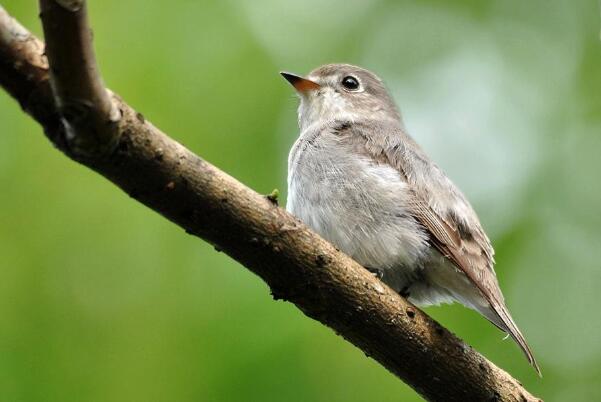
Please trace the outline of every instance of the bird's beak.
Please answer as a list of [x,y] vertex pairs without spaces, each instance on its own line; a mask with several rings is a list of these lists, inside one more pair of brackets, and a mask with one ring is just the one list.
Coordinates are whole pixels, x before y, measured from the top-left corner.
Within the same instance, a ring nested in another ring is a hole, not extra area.
[[302,93],[310,91],[319,89],[321,87],[318,83],[294,74],[285,72],[281,72],[281,74],[297,91]]

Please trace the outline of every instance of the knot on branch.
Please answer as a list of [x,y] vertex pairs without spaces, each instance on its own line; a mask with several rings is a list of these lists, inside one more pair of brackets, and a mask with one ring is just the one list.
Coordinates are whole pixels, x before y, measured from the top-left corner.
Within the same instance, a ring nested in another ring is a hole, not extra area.
[[89,158],[100,157],[109,153],[115,149],[119,139],[119,129],[118,125],[121,115],[117,108],[113,107],[108,118],[106,118],[104,113],[91,101],[68,98],[64,100],[57,99],[64,135],[64,141],[67,147],[66,151],[73,156],[77,158]]

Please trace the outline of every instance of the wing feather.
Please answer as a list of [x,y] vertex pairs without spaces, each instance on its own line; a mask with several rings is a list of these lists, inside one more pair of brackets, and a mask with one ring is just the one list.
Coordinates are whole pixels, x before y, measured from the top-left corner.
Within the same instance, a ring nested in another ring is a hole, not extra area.
[[410,203],[410,209],[415,218],[426,228],[430,235],[431,243],[440,253],[454,263],[480,291],[492,308],[482,312],[489,320],[512,336],[540,375],[540,370],[526,341],[506,308],[494,269],[494,250],[479,221],[475,212],[465,197],[437,166],[431,162],[418,145],[397,126],[381,124],[355,122],[351,125],[344,124],[339,134],[353,137],[356,151],[360,154],[367,154],[380,163],[386,163],[397,169],[409,185],[413,196]]

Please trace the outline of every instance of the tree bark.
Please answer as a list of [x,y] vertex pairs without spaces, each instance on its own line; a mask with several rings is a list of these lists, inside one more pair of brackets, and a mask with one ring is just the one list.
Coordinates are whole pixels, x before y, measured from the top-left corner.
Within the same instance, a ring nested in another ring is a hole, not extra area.
[[0,7],[0,83],[43,128],[50,141],[67,155],[109,179],[132,197],[193,234],[211,243],[261,277],[270,287],[274,298],[291,301],[308,316],[321,322],[371,356],[430,401],[539,401],[506,372],[496,366],[381,282],[365,269],[307,228],[298,220],[276,205],[273,198],[260,195],[210,164],[164,134],[114,94],[103,87],[94,58],[84,1],[72,0],[40,0],[50,68],[43,52],[44,44],[24,29]]

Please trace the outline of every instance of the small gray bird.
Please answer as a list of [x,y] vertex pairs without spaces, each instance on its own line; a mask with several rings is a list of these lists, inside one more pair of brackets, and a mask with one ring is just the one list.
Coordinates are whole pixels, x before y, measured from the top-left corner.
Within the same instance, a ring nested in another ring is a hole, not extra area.
[[315,69],[306,78],[283,72],[282,76],[293,85],[301,99],[297,115],[301,134],[290,151],[288,163],[288,210],[315,231],[375,274],[396,291],[418,306],[424,306],[457,301],[481,314],[515,340],[540,375],[540,370],[529,347],[506,307],[494,270],[493,248],[470,204],[462,193],[406,132],[398,109],[380,79],[368,70],[347,64],[328,64]]

